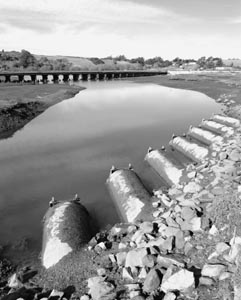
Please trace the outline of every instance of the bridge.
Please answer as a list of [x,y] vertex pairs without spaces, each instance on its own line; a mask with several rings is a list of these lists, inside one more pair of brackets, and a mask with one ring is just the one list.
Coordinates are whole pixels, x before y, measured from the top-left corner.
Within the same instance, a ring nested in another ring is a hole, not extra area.
[[[81,80],[85,81],[90,80],[108,80],[122,78],[134,77],[149,76],[161,75],[165,75],[168,73],[165,71],[159,71],[137,70],[124,70],[126,71],[119,70],[111,71],[106,71],[14,71],[12,72],[8,71],[4,71],[0,72],[0,82],[10,83],[11,82],[17,82],[21,83],[23,82],[30,81],[34,83],[39,82],[47,83],[50,81],[57,83],[61,81],[66,82],[71,81],[69,80],[77,81]],[[52,76],[52,80],[48,78],[51,78],[48,76]]]

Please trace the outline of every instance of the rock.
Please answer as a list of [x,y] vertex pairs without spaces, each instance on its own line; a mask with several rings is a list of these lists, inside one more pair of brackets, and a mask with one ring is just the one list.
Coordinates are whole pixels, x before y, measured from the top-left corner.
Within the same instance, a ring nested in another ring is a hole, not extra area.
[[145,256],[144,256],[142,260],[144,266],[149,268],[153,268],[155,264],[156,258],[154,255],[149,254]]
[[217,196],[220,195],[224,194],[224,189],[221,187],[217,187],[219,186],[215,187],[214,187],[211,192],[212,192],[212,194]]
[[138,283],[134,283],[132,284],[125,284],[125,286],[128,290],[129,291],[136,290],[140,290],[140,284]]
[[169,228],[170,227],[179,228],[179,226],[176,222],[175,219],[174,221],[172,217],[168,217],[167,219],[166,217],[166,222]]
[[164,231],[163,229],[162,235],[167,237],[171,237],[176,235],[180,229],[175,227],[172,227],[168,226]]
[[175,258],[174,258],[170,255],[166,256],[160,255],[158,255],[157,260],[157,264],[161,267],[163,267],[167,269],[171,266],[173,265],[179,267],[184,267],[184,263],[183,262],[178,260]]
[[167,293],[166,293],[163,299],[164,300],[175,300],[176,299],[176,295],[174,293],[170,292],[169,292]]
[[139,295],[137,296],[136,296],[130,300],[143,300],[147,299],[143,296]]
[[201,276],[199,279],[199,285],[201,285],[210,286],[215,284],[215,282],[212,278],[206,277]]
[[128,233],[132,233],[136,231],[137,227],[134,225],[130,225],[130,227],[129,225],[127,229]]
[[168,237],[163,243],[160,248],[165,249],[163,250],[171,251],[173,248],[173,243],[174,237],[172,236],[170,237]]
[[225,271],[226,268],[227,267],[221,264],[205,264],[202,269],[201,274],[203,276],[209,277],[213,278],[218,277]]
[[193,248],[193,246],[190,242],[186,242],[186,243],[184,247],[184,254],[187,255],[188,255]]
[[152,214],[154,218],[158,218],[159,216],[162,212],[158,210],[156,212],[155,210]]
[[127,246],[127,244],[122,242],[120,242],[118,246],[119,249],[125,249]]
[[194,182],[190,182],[184,187],[183,192],[186,193],[191,193],[193,194],[198,192],[201,191],[202,187],[198,184]]
[[84,295],[80,297],[80,300],[90,300],[89,296],[88,295]]
[[148,255],[147,254],[147,252],[146,248],[140,248],[138,249],[132,250],[128,252],[126,258],[125,267],[140,267],[144,266],[142,261],[144,256]]
[[181,249],[183,248],[185,244],[184,235],[182,231],[180,229],[179,231],[175,236],[175,245],[177,249]]
[[196,217],[196,212],[190,207],[183,207],[181,211],[181,216],[184,220],[188,220],[187,221],[192,219],[192,218]]
[[184,231],[190,231],[194,232],[203,230],[201,228],[201,218],[199,217],[194,217],[194,218],[188,221],[184,221],[181,225],[181,229]]
[[144,234],[142,230],[141,231],[140,229],[136,231],[132,237],[131,240],[137,244],[140,243],[141,239],[142,241],[143,235]]
[[144,282],[143,289],[144,291],[150,293],[154,291],[160,286],[161,280],[157,270],[153,269],[147,274],[146,278]]
[[116,258],[118,266],[124,266],[125,264],[127,253],[125,252],[120,252],[116,254]]
[[50,295],[49,294],[49,299],[51,299],[51,297],[56,298],[54,297],[62,298],[64,294],[64,292],[53,289]]
[[214,225],[213,224],[210,230],[209,229],[209,234],[212,235],[217,235],[219,232],[216,226]]
[[15,273],[9,278],[8,282],[8,286],[11,288],[15,288],[16,289],[22,287],[23,285],[18,278],[16,273]]
[[219,277],[219,279],[220,281],[225,280],[231,277],[232,274],[229,272],[225,272],[221,273],[221,275]]
[[153,223],[149,222],[146,221],[146,222],[141,223],[139,227],[140,229],[140,231],[141,229],[143,233],[152,233],[153,229]]
[[196,177],[197,173],[196,171],[191,171],[193,172],[189,172],[187,175],[187,177],[191,179],[192,178]]
[[219,255],[226,251],[230,249],[230,246],[223,242],[219,242],[216,246],[216,251],[218,255]]
[[219,159],[222,160],[226,159],[227,157],[227,153],[225,152],[221,152],[219,155]]
[[237,162],[235,161],[240,161],[240,153],[236,150],[232,150],[230,154],[229,153],[229,157],[231,160]]
[[110,261],[112,262],[110,263],[116,263],[116,259],[115,255],[111,254],[109,254],[109,256],[108,256]]
[[134,291],[134,290],[130,292],[129,295],[129,296],[132,300],[133,298],[141,295],[141,292],[139,291]]
[[191,272],[185,269],[182,269],[168,278],[167,280],[162,283],[161,288],[165,293],[170,292],[168,291],[173,291],[177,290],[183,292],[194,285],[194,277],[193,272]]
[[100,252],[98,251],[106,250],[106,246],[104,242],[101,242],[97,244],[94,249],[96,250],[94,251]]
[[134,277],[133,279],[132,273],[131,275],[130,272],[125,268],[123,268],[122,273],[122,278],[128,280],[129,281],[133,281]]
[[147,272],[145,268],[143,268],[145,267],[141,268],[141,270],[138,276],[138,278],[143,279],[145,279],[147,275]]
[[[103,297],[109,295],[107,294],[112,294],[112,293],[114,290],[114,285],[108,282],[104,281],[105,279],[102,277],[93,277],[88,279],[88,283],[89,293],[91,296],[93,300],[99,300]],[[104,298],[107,299],[109,298]]]
[[106,270],[104,268],[101,268],[97,269],[97,272],[98,276],[102,276],[106,275]]

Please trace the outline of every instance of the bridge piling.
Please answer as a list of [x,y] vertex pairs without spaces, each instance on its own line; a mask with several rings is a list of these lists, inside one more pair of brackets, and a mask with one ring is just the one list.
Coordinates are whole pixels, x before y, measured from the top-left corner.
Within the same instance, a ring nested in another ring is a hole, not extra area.
[[11,75],[5,75],[5,83],[7,83],[11,82]]
[[90,76],[90,80],[96,80],[97,78],[97,74],[95,74],[91,73]]
[[88,79],[88,74],[82,74],[82,81],[87,81]]
[[53,77],[53,81],[54,83],[58,83],[59,81],[59,74],[54,74]]
[[69,74],[63,74],[63,82],[68,82],[69,80]]
[[79,81],[79,74],[73,74],[73,81],[75,82]]

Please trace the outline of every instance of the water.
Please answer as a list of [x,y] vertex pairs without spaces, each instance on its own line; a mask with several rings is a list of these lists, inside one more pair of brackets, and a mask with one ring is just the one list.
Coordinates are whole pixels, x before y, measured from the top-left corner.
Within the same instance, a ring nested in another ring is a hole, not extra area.
[[180,134],[187,131],[189,125],[198,125],[203,117],[209,117],[214,112],[220,112],[220,106],[205,95],[195,92],[167,88],[151,84],[138,84],[125,81],[111,81],[113,82],[86,83],[88,88],[77,95],[50,108],[8,139],[0,141],[0,243],[12,242],[25,236],[37,241],[40,248],[42,229],[41,220],[48,207],[48,203],[53,195],[59,200],[72,198],[77,192],[101,228],[118,221],[118,216],[107,192],[105,182],[111,166],[126,167],[130,161],[136,170],[150,187],[152,187],[147,166],[142,161],[149,146],[159,147],[168,143],[173,133]]

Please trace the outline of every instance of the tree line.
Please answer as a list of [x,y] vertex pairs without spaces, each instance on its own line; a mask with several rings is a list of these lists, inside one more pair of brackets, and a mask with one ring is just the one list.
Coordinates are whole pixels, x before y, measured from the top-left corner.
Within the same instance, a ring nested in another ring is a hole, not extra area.
[[[221,67],[224,65],[222,59],[218,57],[210,57],[206,58],[205,55],[197,60],[191,59],[182,59],[177,57],[172,60],[165,60],[161,57],[157,56],[157,57],[145,59],[144,57],[140,57],[128,59],[124,55],[120,55],[115,57],[109,56],[104,58],[100,58],[94,57],[88,58],[93,64],[95,66],[100,69],[110,68],[119,69],[120,63],[125,63],[123,68],[144,69],[156,68],[154,69],[166,68],[173,66],[179,68],[184,67],[190,65],[196,65],[196,68],[207,69],[213,69],[217,67]],[[31,70],[50,71],[51,70],[80,70],[82,69],[81,65],[79,66],[74,65],[66,58],[49,59],[48,57],[42,56],[38,58],[25,49],[20,52],[15,51],[5,52],[3,49],[0,53],[0,71],[13,70],[20,70],[24,69]],[[107,66],[107,61],[111,62],[111,64]]]

